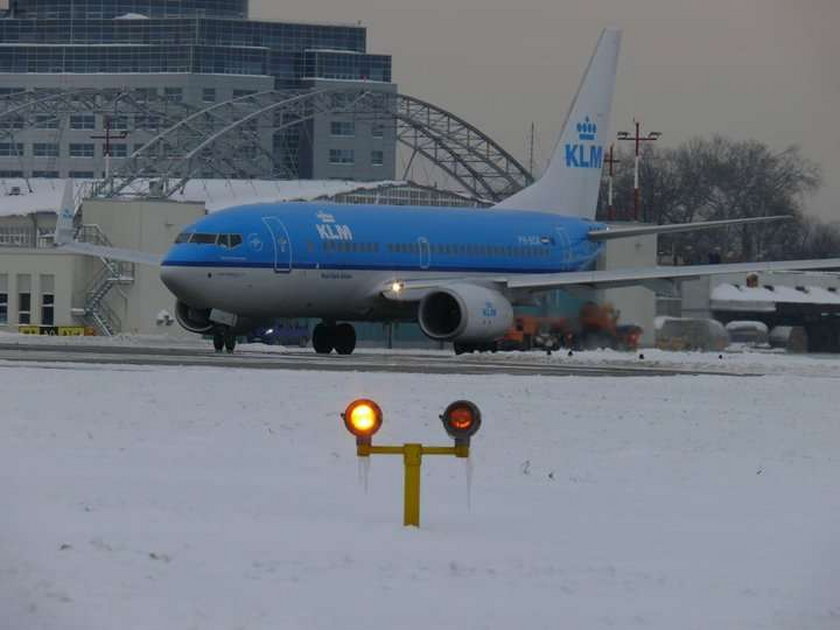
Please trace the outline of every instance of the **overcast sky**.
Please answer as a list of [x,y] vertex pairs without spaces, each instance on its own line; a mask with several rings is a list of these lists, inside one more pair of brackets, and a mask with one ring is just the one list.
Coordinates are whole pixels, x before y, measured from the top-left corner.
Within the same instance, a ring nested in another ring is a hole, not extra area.
[[809,201],[809,210],[826,220],[840,221],[840,34],[840,0],[413,0],[309,0],[300,3],[252,0],[251,17],[313,21],[360,22],[368,27],[368,51],[393,55],[394,80],[404,93],[428,100],[466,118],[525,161],[529,124],[535,121],[538,137],[537,156],[547,157],[600,30],[608,24],[625,29],[612,129],[629,129],[635,114],[647,129],[663,132],[662,144],[676,144],[691,136],[718,133],[739,138],[755,138],[779,149],[799,143],[805,155],[822,166],[826,182],[821,192]]

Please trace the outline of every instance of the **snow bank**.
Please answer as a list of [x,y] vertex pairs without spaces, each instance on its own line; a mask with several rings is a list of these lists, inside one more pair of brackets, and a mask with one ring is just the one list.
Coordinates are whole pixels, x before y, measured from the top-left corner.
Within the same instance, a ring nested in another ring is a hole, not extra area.
[[[835,415],[837,380],[811,377],[540,378],[432,376],[165,368],[67,366],[51,369],[0,365],[5,405],[0,431],[0,477],[4,485],[0,543],[0,603],[5,627],[37,630],[183,628],[427,629],[780,628],[836,629],[840,623],[840,562],[839,427]],[[437,415],[453,398],[468,397],[480,404],[485,420],[473,447],[474,473],[469,506],[464,461],[437,457],[424,461],[422,529],[401,528],[401,463],[396,456],[372,460],[367,495],[360,484],[353,442],[337,416],[350,399],[364,394],[380,400],[386,416],[379,442],[447,443]]]

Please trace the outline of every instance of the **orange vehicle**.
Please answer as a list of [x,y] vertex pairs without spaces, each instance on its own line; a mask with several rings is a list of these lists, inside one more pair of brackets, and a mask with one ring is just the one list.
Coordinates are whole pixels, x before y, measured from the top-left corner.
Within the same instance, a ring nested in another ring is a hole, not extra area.
[[577,322],[563,317],[541,317],[523,314],[515,316],[513,325],[498,343],[498,350],[529,350],[534,349],[555,350],[563,347],[574,349],[610,348],[622,350],[636,350],[643,331],[638,325],[618,325],[620,313],[610,304],[599,305],[593,302],[587,302],[580,310]]

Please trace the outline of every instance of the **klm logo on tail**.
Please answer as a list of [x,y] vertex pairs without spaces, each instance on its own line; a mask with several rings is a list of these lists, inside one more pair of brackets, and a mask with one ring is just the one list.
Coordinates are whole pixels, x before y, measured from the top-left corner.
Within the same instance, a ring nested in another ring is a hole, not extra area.
[[597,136],[597,125],[587,116],[583,122],[578,122],[576,126],[579,142],[572,144],[569,143],[565,144],[565,162],[567,167],[574,168],[595,168],[600,169],[603,164],[603,147],[594,143]]

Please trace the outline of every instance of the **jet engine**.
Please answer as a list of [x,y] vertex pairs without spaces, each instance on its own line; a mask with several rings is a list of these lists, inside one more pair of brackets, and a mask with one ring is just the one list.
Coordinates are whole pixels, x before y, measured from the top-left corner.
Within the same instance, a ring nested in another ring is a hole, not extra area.
[[200,334],[210,332],[214,326],[210,319],[210,309],[196,309],[181,301],[177,301],[175,312],[176,319],[181,326],[188,331]]
[[418,323],[424,334],[435,340],[475,343],[489,342],[503,336],[513,321],[513,308],[509,301],[499,292],[485,287],[469,284],[452,284],[429,293],[421,300],[418,311]]

